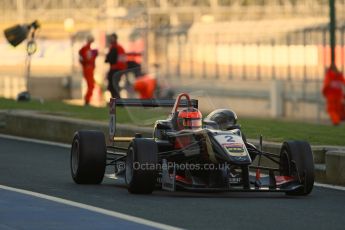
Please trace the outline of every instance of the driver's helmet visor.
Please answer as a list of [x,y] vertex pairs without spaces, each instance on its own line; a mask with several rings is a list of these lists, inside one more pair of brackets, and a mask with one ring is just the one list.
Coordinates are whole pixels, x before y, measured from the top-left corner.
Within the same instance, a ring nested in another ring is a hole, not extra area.
[[186,129],[197,129],[201,128],[202,124],[202,119],[198,118],[183,118],[183,127]]

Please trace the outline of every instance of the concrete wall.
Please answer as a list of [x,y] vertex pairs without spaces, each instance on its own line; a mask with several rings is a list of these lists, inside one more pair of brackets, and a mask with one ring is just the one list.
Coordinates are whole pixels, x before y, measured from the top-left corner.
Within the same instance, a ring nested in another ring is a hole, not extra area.
[[[67,76],[56,76],[42,77],[34,76],[30,78],[29,85],[29,90],[32,97],[39,98],[47,100],[57,100],[68,99],[71,97],[70,82],[70,78]],[[16,98],[19,93],[27,90],[26,87],[26,80],[24,76],[8,75],[4,76],[0,76],[0,97],[11,98]],[[79,90],[81,93],[80,85],[79,83]]]
[[[326,153],[326,180],[330,183],[332,184],[336,184],[345,185],[345,153],[344,151],[336,150],[331,150]],[[327,167],[328,166],[333,166],[331,167]]]
[[[81,120],[72,118],[68,118],[36,113],[31,111],[0,111],[0,133],[4,133],[14,135],[45,140],[66,143],[71,143],[74,133],[79,130],[98,130],[103,132],[108,139],[108,124],[104,122],[90,121]],[[145,136],[150,136],[151,132],[151,129],[127,125],[117,124],[117,135],[122,136],[133,136],[137,133],[141,133]]]
[[70,89],[70,79],[67,75],[66,77],[30,77],[29,92],[31,93],[32,97],[36,97],[41,98],[48,100],[56,100],[69,99],[71,94]]

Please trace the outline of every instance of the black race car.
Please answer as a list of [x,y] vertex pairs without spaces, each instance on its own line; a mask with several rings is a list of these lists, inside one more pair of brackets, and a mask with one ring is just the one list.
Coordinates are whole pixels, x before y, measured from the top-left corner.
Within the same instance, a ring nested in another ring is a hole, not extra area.
[[[112,98],[109,104],[110,112],[109,135],[110,143],[107,147],[104,133],[97,131],[79,131],[75,133],[71,150],[71,172],[73,180],[79,184],[98,184],[102,182],[106,166],[114,167],[116,178],[124,178],[129,192],[145,194],[152,193],[156,188],[171,191],[181,190],[200,191],[218,191],[267,192],[284,192],[289,195],[307,195],[312,191],[314,182],[314,172],[313,155],[310,145],[303,141],[287,141],[282,144],[280,154],[276,154],[262,151],[262,137],[258,148],[247,141],[237,121],[237,116],[233,111],[226,109],[219,109],[212,112],[204,120],[198,109],[198,100],[190,99],[188,94],[180,94],[175,101],[168,99],[152,99],[148,100],[130,99],[116,99]],[[166,120],[157,120],[154,127],[153,137],[145,138],[139,133],[132,137],[121,137],[115,136],[116,124],[116,106],[173,107],[172,112]],[[260,161],[263,157],[274,163],[275,167],[262,166]],[[127,147],[123,147],[124,141],[129,143]]]

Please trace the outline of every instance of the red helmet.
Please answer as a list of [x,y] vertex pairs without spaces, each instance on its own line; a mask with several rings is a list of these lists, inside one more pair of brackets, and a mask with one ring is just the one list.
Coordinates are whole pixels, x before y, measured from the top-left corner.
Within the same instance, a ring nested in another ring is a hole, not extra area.
[[179,111],[177,119],[177,126],[179,130],[186,129],[197,129],[201,128],[202,124],[202,115],[200,111],[198,109],[194,108],[186,108]]

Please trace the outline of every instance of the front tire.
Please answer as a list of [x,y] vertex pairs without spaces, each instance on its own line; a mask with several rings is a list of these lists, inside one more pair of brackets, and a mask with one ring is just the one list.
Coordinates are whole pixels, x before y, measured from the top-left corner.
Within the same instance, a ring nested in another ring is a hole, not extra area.
[[148,194],[152,193],[155,187],[157,177],[157,173],[156,166],[158,162],[157,153],[158,155],[158,149],[157,145],[155,141],[151,139],[139,138],[135,138],[130,144],[128,149],[126,163],[126,169],[125,180],[128,187],[128,191],[131,193],[140,194]]
[[300,141],[288,141],[283,143],[281,150],[280,157],[280,171],[281,175],[290,176],[294,177],[299,178],[303,186],[302,188],[297,190],[286,192],[287,195],[291,195],[304,196],[310,194],[313,188],[314,182],[314,165],[313,154],[310,146],[308,142]]
[[75,133],[72,144],[70,162],[71,174],[74,181],[78,184],[100,184],[102,181],[104,176],[106,164],[106,147],[105,138],[103,133],[98,131],[79,131]]

